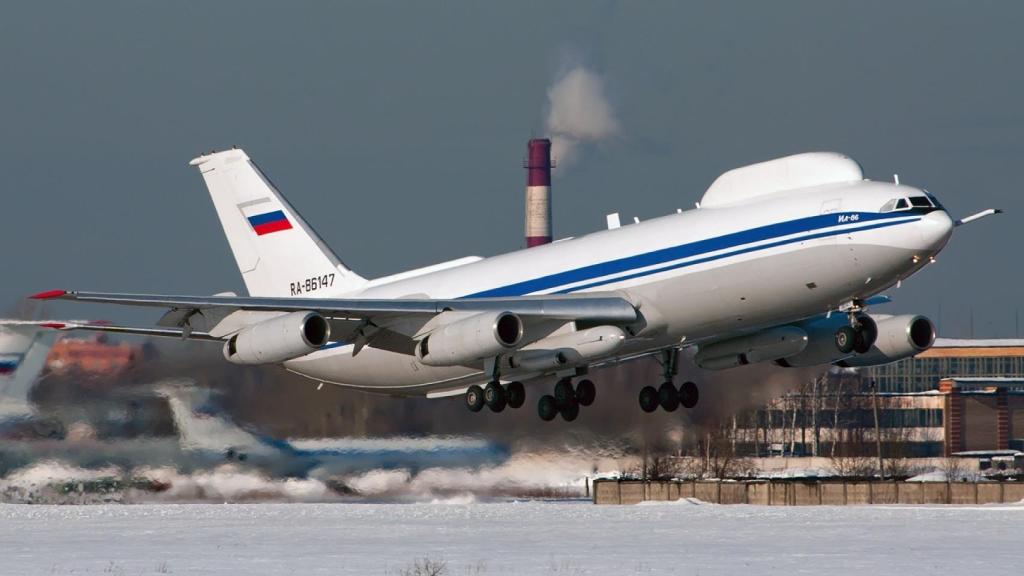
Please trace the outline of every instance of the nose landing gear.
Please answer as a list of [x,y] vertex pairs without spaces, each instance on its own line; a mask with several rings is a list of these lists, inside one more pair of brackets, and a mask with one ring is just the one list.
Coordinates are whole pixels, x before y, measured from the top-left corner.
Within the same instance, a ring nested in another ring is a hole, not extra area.
[[877,339],[877,326],[871,317],[856,310],[849,312],[849,326],[841,326],[834,335],[836,348],[843,354],[857,353],[861,354],[868,353]]

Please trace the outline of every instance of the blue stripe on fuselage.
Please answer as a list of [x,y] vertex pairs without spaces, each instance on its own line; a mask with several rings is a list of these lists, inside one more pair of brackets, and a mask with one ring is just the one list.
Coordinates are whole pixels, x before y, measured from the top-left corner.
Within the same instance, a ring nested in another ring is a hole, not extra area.
[[519,296],[616,274],[744,245],[846,224],[857,224],[883,220],[873,224],[826,231],[747,248],[623,276],[604,279],[592,283],[556,291],[562,294],[644,276],[755,251],[767,249],[787,244],[853,232],[880,228],[917,221],[920,216],[907,220],[907,216],[918,216],[905,212],[877,213],[850,212],[819,215],[760,227],[591,265],[545,276],[464,296],[468,298]]

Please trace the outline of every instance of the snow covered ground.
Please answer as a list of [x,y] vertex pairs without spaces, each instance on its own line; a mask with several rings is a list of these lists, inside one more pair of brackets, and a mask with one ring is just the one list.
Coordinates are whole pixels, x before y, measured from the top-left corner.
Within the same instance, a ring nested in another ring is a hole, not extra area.
[[786,574],[873,575],[1014,573],[1020,565],[1020,535],[1024,525],[1024,506],[936,507],[774,507],[694,505],[686,503],[651,503],[635,506],[595,506],[586,502],[533,502],[477,503],[466,498],[415,504],[174,504],[63,506],[0,505],[0,574],[356,574],[365,575],[410,574],[417,558],[446,563],[445,575],[591,574]]

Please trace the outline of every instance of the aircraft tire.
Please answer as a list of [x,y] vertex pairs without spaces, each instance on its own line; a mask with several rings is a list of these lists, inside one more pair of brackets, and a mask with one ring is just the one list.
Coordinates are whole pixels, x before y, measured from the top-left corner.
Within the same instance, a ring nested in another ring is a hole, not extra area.
[[485,403],[484,400],[484,391],[479,385],[472,385],[467,390],[465,396],[465,401],[469,410],[473,412],[479,412],[483,407]]
[[639,393],[639,403],[641,408],[644,412],[651,413],[658,409],[659,403],[658,390],[651,386],[644,386]]
[[506,393],[508,407],[515,409],[519,408],[524,404],[526,395],[524,386],[521,382],[515,381],[508,384],[505,391]]
[[592,405],[596,398],[596,388],[593,382],[588,379],[582,379],[577,383],[575,395],[580,405],[586,407]]
[[571,422],[577,419],[580,411],[580,404],[577,402],[571,402],[561,408],[560,412],[563,419],[567,422]]
[[685,408],[689,409],[693,408],[697,405],[699,398],[699,389],[695,383],[687,381],[680,386],[679,395],[679,403]]
[[575,392],[573,388],[571,380],[567,378],[563,378],[558,381],[555,386],[553,395],[559,406],[563,406],[575,399]]
[[862,354],[866,353],[870,350],[874,343],[877,335],[869,328],[863,328],[855,331],[855,335],[853,348],[855,352]]
[[851,326],[844,326],[837,330],[834,336],[836,348],[843,354],[848,354],[854,351],[856,337],[856,332]]
[[499,406],[503,409],[506,404],[507,397],[506,399],[505,389],[498,383],[492,381],[485,386],[483,390],[484,394],[484,402],[493,409],[494,407]]
[[552,421],[559,412],[557,402],[553,396],[549,395],[542,395],[538,402],[538,414],[543,421]]
[[679,394],[673,383],[670,381],[666,381],[658,388],[658,404],[667,412],[674,412],[679,406]]

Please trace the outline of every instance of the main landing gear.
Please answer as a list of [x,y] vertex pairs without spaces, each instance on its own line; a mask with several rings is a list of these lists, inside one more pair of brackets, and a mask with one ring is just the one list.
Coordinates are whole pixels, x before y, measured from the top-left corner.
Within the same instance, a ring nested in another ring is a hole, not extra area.
[[571,378],[563,378],[556,383],[552,395],[545,395],[540,398],[538,404],[538,414],[543,421],[552,421],[559,413],[565,421],[570,422],[577,418],[581,407],[591,406],[596,397],[596,387],[590,379],[581,379],[574,388]]
[[699,398],[699,390],[693,382],[686,381],[677,389],[673,382],[673,378],[678,372],[678,361],[679,349],[672,349],[663,352],[661,362],[663,369],[663,383],[657,388],[650,386],[643,387],[639,394],[639,403],[642,410],[648,413],[656,411],[659,406],[668,412],[673,412],[681,405],[685,408],[692,408],[697,405]]
[[496,413],[503,411],[506,407],[517,409],[525,403],[525,387],[521,382],[515,381],[505,385],[492,381],[482,388],[477,385],[470,386],[465,395],[466,404],[470,411],[479,412],[485,405],[492,411]]

